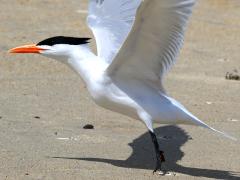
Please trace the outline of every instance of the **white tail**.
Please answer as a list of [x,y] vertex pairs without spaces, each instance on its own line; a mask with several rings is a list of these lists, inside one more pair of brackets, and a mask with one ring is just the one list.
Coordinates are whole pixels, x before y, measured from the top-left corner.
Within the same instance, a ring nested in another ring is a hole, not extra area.
[[182,110],[185,114],[187,114],[190,119],[187,119],[190,121],[186,121],[187,123],[188,124],[200,126],[211,130],[218,133],[219,134],[223,136],[232,140],[237,141],[237,138],[231,136],[224,132],[222,132],[211,127],[206,124],[202,121],[200,120],[186,109],[186,108],[177,101],[174,99],[167,96],[164,96],[168,99],[176,106]]
[[205,126],[207,128],[212,130],[213,131],[218,133],[223,136],[232,140],[237,141],[237,138],[233,137],[234,136],[231,136],[224,132],[222,132],[211,127],[207,125],[207,127]]
[[206,124],[197,118],[195,116],[195,123],[197,123],[197,125],[198,125],[211,130],[218,133],[219,134],[223,136],[232,140],[237,141],[237,138],[234,137],[229,135],[226,133],[215,129]]

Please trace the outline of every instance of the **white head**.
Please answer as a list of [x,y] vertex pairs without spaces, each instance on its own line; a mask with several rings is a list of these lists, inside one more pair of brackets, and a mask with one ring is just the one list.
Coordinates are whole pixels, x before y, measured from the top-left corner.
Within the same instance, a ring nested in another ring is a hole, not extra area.
[[79,38],[71,37],[59,36],[55,36],[57,37],[52,37],[44,40],[36,44],[30,45],[26,45],[14,48],[9,51],[11,53],[37,53],[54,59],[59,60],[62,62],[70,57],[74,51],[78,50],[80,46],[87,46],[85,45],[89,43],[90,38]]

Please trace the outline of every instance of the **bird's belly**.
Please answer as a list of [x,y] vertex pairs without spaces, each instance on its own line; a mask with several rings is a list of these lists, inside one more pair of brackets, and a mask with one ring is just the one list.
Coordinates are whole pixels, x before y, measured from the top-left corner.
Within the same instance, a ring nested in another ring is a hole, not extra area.
[[[151,117],[153,122],[163,124],[187,124],[192,123],[187,120],[189,119],[186,114],[179,110],[180,109],[173,106],[167,105],[164,106],[161,105],[157,106],[151,107],[151,110],[147,111],[146,111]],[[126,100],[128,101],[111,98],[105,96],[101,96],[100,98],[95,99],[95,101],[98,105],[103,107],[109,110],[128,116],[135,119],[139,119],[138,111],[136,110],[142,109],[136,105],[135,104],[130,102],[132,100]],[[148,109],[147,107],[145,110]]]
[[96,104],[109,110],[125,115],[135,119],[139,119],[139,117],[137,113],[137,104],[126,95],[124,93],[120,92],[119,91],[117,95],[111,91],[109,91],[106,88],[104,92],[103,90],[95,92],[92,96]]
[[149,93],[146,95],[139,94],[132,99],[124,92],[114,85],[112,84],[106,86],[100,86],[90,89],[90,92],[94,100],[98,105],[107,109],[130,117],[136,119],[140,120],[139,112],[144,111],[150,116],[152,121],[157,123],[166,124],[175,124],[182,123],[186,124],[190,123],[188,114],[186,114],[178,104],[173,100],[158,93]]

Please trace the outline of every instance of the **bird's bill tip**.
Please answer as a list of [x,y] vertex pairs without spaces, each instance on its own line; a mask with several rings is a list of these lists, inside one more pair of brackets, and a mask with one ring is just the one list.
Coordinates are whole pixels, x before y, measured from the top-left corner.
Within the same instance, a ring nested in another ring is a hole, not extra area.
[[26,45],[13,48],[8,51],[10,53],[39,53],[44,50],[46,49],[44,49],[39,47],[35,44],[30,44],[32,45]]

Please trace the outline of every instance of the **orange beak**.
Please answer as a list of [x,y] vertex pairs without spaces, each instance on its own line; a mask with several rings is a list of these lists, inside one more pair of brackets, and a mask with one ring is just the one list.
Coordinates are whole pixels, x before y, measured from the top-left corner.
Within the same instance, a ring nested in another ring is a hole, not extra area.
[[9,53],[39,53],[43,50],[47,50],[42,48],[41,48],[34,44],[30,45],[26,45],[17,47],[9,50]]

